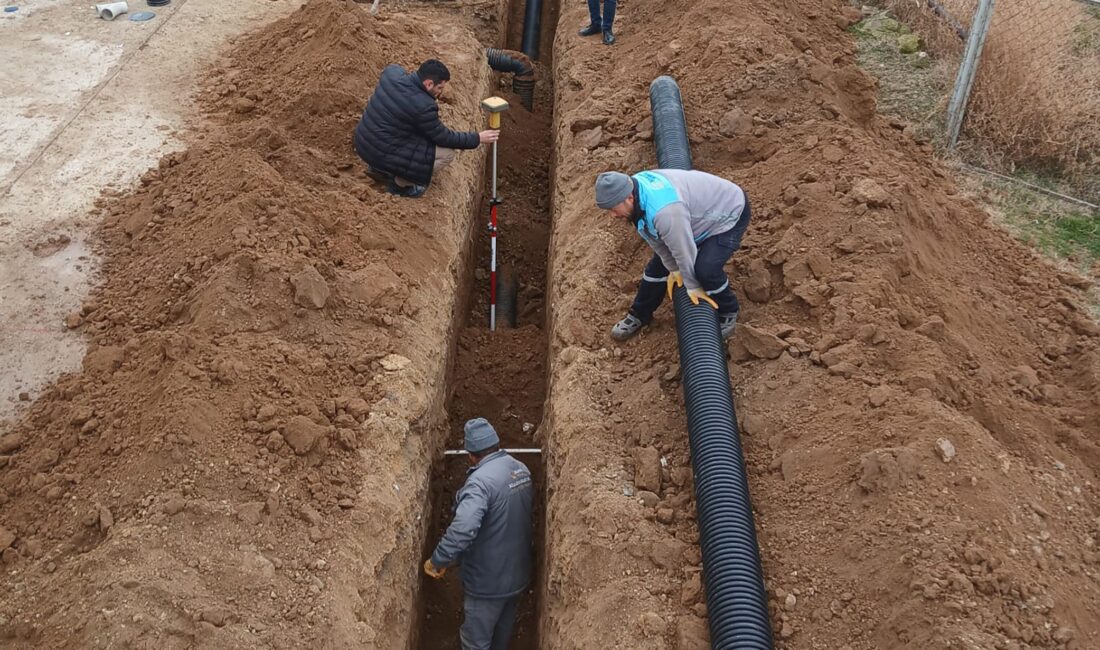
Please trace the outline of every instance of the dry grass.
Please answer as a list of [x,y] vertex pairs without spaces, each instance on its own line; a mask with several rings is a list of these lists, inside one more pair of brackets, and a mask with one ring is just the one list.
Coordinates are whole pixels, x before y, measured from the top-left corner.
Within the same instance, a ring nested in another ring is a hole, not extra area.
[[[970,195],[984,205],[998,223],[1020,240],[1031,245],[1062,266],[1087,275],[1100,273],[1100,214],[1009,182],[983,175],[968,172],[966,166],[955,164],[968,157],[972,161],[977,154],[973,145],[961,155],[947,152],[944,135],[944,113],[958,62],[951,57],[905,55],[898,50],[897,35],[909,30],[903,23],[895,29],[883,29],[883,25],[894,27],[891,17],[886,11],[880,11],[854,26],[851,30],[857,39],[859,62],[878,79],[878,104],[880,113],[899,117],[913,124],[919,133],[928,137],[948,164],[955,166],[958,178]],[[1023,171],[1009,160],[1007,167],[1014,169],[1016,177],[1049,190],[1065,193],[1070,189],[1062,176]],[[1093,296],[1094,307],[1100,311],[1100,296]],[[987,166],[1005,161],[1001,159],[985,161]]]
[[879,81],[878,106],[879,113],[898,117],[914,125],[920,135],[942,145],[944,129],[944,113],[955,69],[955,63],[932,55],[904,54],[899,50],[898,35],[911,32],[909,27],[893,19],[886,10],[881,10],[853,26],[851,30],[856,37],[858,45],[858,59],[861,66],[874,74]]
[[[1100,83],[1097,76],[1100,69],[1100,11],[1075,0],[1016,0],[995,4],[995,10],[960,142],[960,154],[974,163],[1008,173],[1025,170],[1049,176],[1060,176],[1062,187],[1083,198],[1100,202]],[[956,65],[964,44],[947,24],[928,9],[925,1],[887,0],[886,5],[920,32],[932,54]],[[975,0],[941,0],[943,4],[967,29],[976,4]]]

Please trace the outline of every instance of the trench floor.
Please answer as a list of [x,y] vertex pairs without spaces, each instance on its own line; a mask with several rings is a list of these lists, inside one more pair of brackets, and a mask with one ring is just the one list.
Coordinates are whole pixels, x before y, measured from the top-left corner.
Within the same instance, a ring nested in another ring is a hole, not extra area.
[[[488,222],[488,199],[491,195],[491,173],[486,174],[484,214],[474,216],[477,231],[467,283],[469,297],[462,329],[456,335],[455,359],[448,410],[447,448],[460,449],[464,422],[472,417],[486,417],[497,429],[506,448],[541,447],[540,427],[547,384],[546,370],[545,295],[550,227],[550,183],[553,140],[551,136],[553,95],[549,75],[542,75],[537,89],[535,111],[528,112],[513,93],[499,92],[512,106],[505,114],[498,152],[498,192],[504,203],[498,207],[498,267],[510,266],[519,281],[515,329],[499,322],[496,332],[488,331],[490,242],[485,226]],[[442,581],[423,578],[419,647],[423,650],[456,650],[460,647],[458,631],[462,621],[462,589],[459,571],[449,572]],[[545,479],[541,455],[517,455],[531,469],[536,485],[536,576],[521,603],[511,647],[515,650],[533,650],[538,647],[539,581],[542,567],[541,548]],[[439,462],[433,479],[432,510],[427,552],[431,551],[450,521],[454,494],[463,484],[469,464],[465,456],[451,456]],[[556,22],[556,3],[547,3],[543,20],[544,34],[540,67],[549,70],[552,27]],[[518,49],[519,30],[512,29],[508,47]],[[521,13],[512,20],[522,22],[522,2],[516,2]]]

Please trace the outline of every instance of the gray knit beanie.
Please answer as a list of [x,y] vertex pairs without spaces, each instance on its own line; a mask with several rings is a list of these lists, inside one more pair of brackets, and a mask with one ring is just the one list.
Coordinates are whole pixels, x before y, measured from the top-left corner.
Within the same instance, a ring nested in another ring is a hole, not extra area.
[[495,445],[500,445],[500,440],[498,434],[489,422],[483,418],[475,418],[466,422],[464,428],[465,436],[464,445],[467,452],[474,453],[478,453],[490,448]]
[[606,210],[612,208],[626,200],[633,192],[633,181],[630,176],[619,172],[605,172],[598,175],[595,186],[595,193],[596,203],[599,208]]

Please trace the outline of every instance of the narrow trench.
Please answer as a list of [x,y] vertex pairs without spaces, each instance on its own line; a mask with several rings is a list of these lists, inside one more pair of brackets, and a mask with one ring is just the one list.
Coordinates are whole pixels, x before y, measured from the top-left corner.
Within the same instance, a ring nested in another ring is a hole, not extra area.
[[[464,284],[466,313],[458,319],[447,413],[446,448],[462,449],[464,421],[485,416],[499,432],[504,448],[536,448],[542,446],[539,433],[547,387],[546,362],[548,347],[545,303],[550,232],[553,86],[552,79],[552,43],[558,8],[556,0],[544,1],[538,82],[534,112],[528,112],[507,85],[496,93],[509,101],[510,109],[503,115],[502,136],[498,151],[498,193],[503,201],[498,210],[498,269],[510,268],[519,281],[515,328],[499,321],[495,333],[488,330],[490,248],[488,230],[488,198],[492,194],[490,169],[485,175],[481,213],[474,215],[474,239]],[[414,631],[417,647],[423,650],[459,650],[463,595],[459,571],[450,571],[442,581],[421,577],[418,630]],[[542,455],[524,454],[515,456],[530,468],[536,485],[535,575],[521,603],[510,648],[514,650],[533,650],[538,647],[539,583],[541,579],[545,484]],[[449,524],[454,496],[465,480],[469,460],[461,454],[436,461],[432,479],[431,510],[424,553],[426,558]],[[507,49],[520,49],[525,0],[511,1]]]

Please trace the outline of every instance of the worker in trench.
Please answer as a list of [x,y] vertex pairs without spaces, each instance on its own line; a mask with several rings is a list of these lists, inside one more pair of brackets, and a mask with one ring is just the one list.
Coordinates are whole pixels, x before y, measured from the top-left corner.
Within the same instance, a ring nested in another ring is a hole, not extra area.
[[723,178],[696,170],[652,170],[630,175],[613,171],[599,174],[595,184],[596,205],[616,217],[627,220],[655,252],[645,268],[637,294],[628,314],[613,326],[611,334],[615,340],[626,341],[648,324],[667,294],[670,298],[675,286],[684,286],[693,304],[705,303],[716,309],[723,339],[734,333],[740,306],[723,267],[740,245],[751,218],[749,201],[741,187]]
[[482,144],[496,142],[499,137],[499,130],[486,130],[479,132],[457,132],[445,127],[440,119],[438,102],[450,80],[450,73],[446,65],[434,58],[421,63],[417,72],[408,73],[396,63],[386,66],[354,132],[354,147],[360,158],[368,164],[368,175],[387,186],[387,192],[403,197],[418,198],[424,194],[431,182],[434,173],[452,162],[458,150],[474,149]]
[[490,423],[482,417],[466,421],[464,445],[471,465],[464,486],[456,493],[453,520],[424,566],[425,573],[434,578],[441,578],[449,567],[460,565],[464,592],[464,621],[459,631],[463,650],[506,650],[513,630],[519,599],[529,584],[532,568],[533,502],[534,492],[530,471],[525,465],[501,449],[499,436]]

